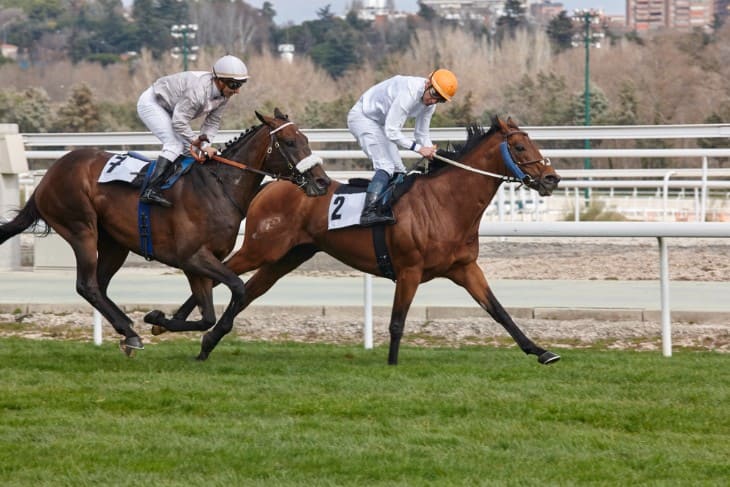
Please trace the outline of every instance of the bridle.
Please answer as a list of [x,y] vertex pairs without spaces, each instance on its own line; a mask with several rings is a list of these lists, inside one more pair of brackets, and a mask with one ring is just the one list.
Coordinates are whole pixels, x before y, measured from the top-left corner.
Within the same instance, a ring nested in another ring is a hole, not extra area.
[[529,186],[535,182],[533,178],[522,170],[522,167],[536,164],[540,164],[544,166],[550,166],[551,162],[549,158],[543,158],[530,161],[517,162],[513,156],[511,147],[508,142],[509,137],[519,134],[528,136],[526,132],[519,130],[512,130],[503,135],[503,142],[500,143],[500,153],[507,168],[512,174],[512,176],[507,176],[478,169],[436,154],[435,153],[434,158],[468,171],[487,176],[496,178],[504,182],[517,182]]
[[[318,163],[318,159],[311,155],[298,162],[294,162],[289,154],[284,149],[279,142],[277,132],[291,125],[295,125],[292,121],[288,121],[274,129],[269,128],[269,144],[266,150],[262,165],[263,166],[272,153],[274,148],[278,150],[286,162],[291,174],[287,176],[276,174],[263,170],[250,167],[250,165],[231,160],[216,154],[209,157],[218,162],[247,171],[252,172],[278,180],[288,180],[302,189],[308,182],[304,173]],[[196,152],[191,148],[191,153],[198,163],[204,163],[208,158]],[[299,166],[303,166],[301,170]]]

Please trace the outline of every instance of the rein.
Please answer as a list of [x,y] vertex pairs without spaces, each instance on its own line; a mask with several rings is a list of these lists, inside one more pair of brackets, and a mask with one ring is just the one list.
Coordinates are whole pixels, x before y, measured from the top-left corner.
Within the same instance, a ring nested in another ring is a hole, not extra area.
[[[282,177],[266,171],[250,167],[246,164],[235,161],[225,158],[217,154],[209,157],[209,158],[221,163],[246,171],[253,172],[264,176],[268,176],[274,179],[283,179],[292,180],[288,177]],[[296,166],[290,163],[290,159],[286,153],[282,150],[280,145],[275,140],[275,133],[288,126],[294,123],[290,121],[283,124],[275,129],[270,130],[270,143],[264,159],[268,158],[272,151],[274,144],[287,161],[290,168],[295,168]],[[191,154],[198,163],[203,164],[207,161],[208,157],[201,155],[200,152],[196,153],[191,147]]]
[[524,132],[515,130],[507,133],[503,136],[505,140],[500,144],[500,152],[504,162],[508,169],[512,172],[513,176],[507,176],[478,169],[434,153],[434,158],[468,171],[498,179],[504,182],[517,182],[528,185],[532,182],[532,177],[524,173],[520,166],[529,165],[539,163],[543,165],[551,165],[550,158],[543,158],[538,160],[522,162],[516,162],[512,156],[510,147],[507,140],[511,135],[519,134],[528,135]]

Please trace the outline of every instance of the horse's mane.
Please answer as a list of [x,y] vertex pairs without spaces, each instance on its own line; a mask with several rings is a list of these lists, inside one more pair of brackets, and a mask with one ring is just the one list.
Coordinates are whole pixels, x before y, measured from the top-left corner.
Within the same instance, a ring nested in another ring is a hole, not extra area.
[[264,124],[260,124],[258,125],[252,126],[245,130],[235,137],[225,142],[225,146],[222,152],[222,156],[225,157],[241,143],[242,143],[249,138]]
[[[501,130],[500,129],[499,118],[495,115],[492,119],[490,128],[485,130],[483,126],[477,122],[472,122],[466,126],[467,134],[467,141],[462,145],[454,145],[453,150],[439,149],[437,153],[442,156],[450,159],[458,161],[480,143],[484,139]],[[429,170],[432,173],[448,165],[448,163],[435,159],[429,162]]]
[[[222,156],[226,156],[240,144],[249,138],[261,128],[265,124],[261,124],[252,126],[242,132],[237,136],[230,140],[225,142],[225,146],[222,152]],[[288,121],[288,119],[284,116],[276,116],[276,118],[281,120]]]

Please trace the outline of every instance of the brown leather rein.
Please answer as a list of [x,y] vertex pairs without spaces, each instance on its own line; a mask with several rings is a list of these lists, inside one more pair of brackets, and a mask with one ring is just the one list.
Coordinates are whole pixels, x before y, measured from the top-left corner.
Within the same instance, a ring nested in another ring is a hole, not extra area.
[[[203,151],[199,149],[204,141],[208,141],[206,136],[204,139],[200,137],[192,142],[190,151],[192,156],[198,163],[203,164],[210,159],[239,169],[256,173],[276,179],[288,179],[269,172],[250,167],[249,165],[228,159],[216,154],[211,156],[203,155]],[[275,129],[270,129],[270,143],[267,149],[265,159],[271,154],[276,132],[285,127],[294,123],[288,122],[283,124]]]

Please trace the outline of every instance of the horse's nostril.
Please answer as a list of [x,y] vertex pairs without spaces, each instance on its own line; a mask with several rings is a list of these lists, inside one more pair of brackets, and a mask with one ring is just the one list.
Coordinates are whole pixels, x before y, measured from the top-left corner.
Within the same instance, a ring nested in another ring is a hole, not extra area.
[[543,179],[544,183],[549,185],[556,186],[558,186],[557,185],[561,179],[559,176],[550,174],[551,175],[546,175]]

